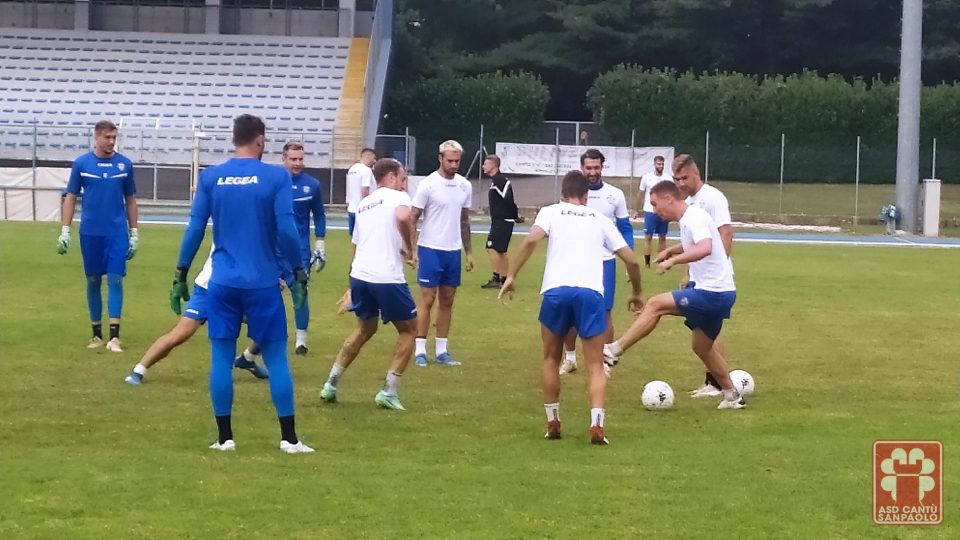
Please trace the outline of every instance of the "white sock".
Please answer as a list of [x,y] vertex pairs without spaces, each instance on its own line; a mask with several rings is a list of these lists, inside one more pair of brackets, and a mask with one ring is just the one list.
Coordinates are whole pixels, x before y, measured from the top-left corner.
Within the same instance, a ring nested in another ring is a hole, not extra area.
[[244,358],[248,361],[252,362],[255,361],[258,355],[253,355],[255,354],[251,353],[249,348],[246,348],[243,352],[242,354]]
[[386,376],[385,383],[383,389],[383,393],[388,396],[396,396],[398,387],[400,380],[401,375],[395,373],[391,371],[388,371]]
[[144,366],[140,363],[137,363],[133,369],[134,372],[142,376],[145,376],[147,372],[148,368]]
[[331,385],[335,387],[338,385],[339,379],[342,374],[346,369],[335,362],[334,362],[332,366],[328,377],[328,381]]
[[573,351],[565,351],[565,361],[570,362],[574,364],[578,363],[577,362],[576,350],[571,350]]
[[726,401],[737,401],[740,396],[736,389],[732,387],[733,388],[721,390]]
[[591,408],[591,427],[596,426],[603,427],[604,423],[605,413],[605,408]]
[[296,329],[296,346],[302,345],[306,346],[307,331],[306,329],[300,330],[302,329]]
[[609,351],[616,356],[621,356],[624,352],[622,347],[617,340],[607,345]]
[[426,356],[426,338],[419,338],[419,337],[415,339],[415,355],[422,355]]
[[447,353],[448,349],[448,338],[442,338],[438,337],[435,339],[435,343],[436,355],[438,356],[442,354]]
[[550,421],[560,421],[559,412],[559,402],[555,403],[545,404],[544,405],[548,423]]

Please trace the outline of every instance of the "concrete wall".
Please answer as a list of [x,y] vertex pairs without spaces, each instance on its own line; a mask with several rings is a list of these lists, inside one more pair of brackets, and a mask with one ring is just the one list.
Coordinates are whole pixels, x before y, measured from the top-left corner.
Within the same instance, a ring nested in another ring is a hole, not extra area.
[[375,12],[359,11],[355,13],[354,24],[354,36],[359,37],[370,37],[372,31]]
[[62,29],[74,29],[74,4],[39,4],[8,2],[0,1],[0,27],[37,28]]
[[239,10],[232,8],[221,7],[221,32],[225,34],[236,34],[325,37],[338,37],[338,15],[336,11],[292,10],[248,9]]
[[132,31],[178,33],[205,33],[204,7],[187,8],[181,7],[104,5],[90,5],[90,30],[120,31]]

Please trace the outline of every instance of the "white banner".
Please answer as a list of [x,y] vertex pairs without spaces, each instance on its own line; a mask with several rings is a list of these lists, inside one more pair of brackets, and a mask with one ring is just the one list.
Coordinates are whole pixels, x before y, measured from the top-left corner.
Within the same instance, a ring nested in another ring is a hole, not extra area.
[[501,159],[501,171],[505,173],[537,175],[565,174],[568,170],[580,170],[580,156],[588,148],[595,148],[604,154],[605,160],[603,175],[609,177],[638,177],[653,170],[653,161],[656,156],[663,156],[668,168],[674,157],[674,147],[614,147],[606,146],[592,147],[560,145],[513,143],[505,143],[497,142],[496,153]]
[[[60,217],[60,190],[34,190],[33,170],[29,168],[0,168],[0,219],[17,220],[58,221]],[[36,172],[36,187],[51,188],[62,188],[66,186],[70,172],[70,168],[37,167]]]

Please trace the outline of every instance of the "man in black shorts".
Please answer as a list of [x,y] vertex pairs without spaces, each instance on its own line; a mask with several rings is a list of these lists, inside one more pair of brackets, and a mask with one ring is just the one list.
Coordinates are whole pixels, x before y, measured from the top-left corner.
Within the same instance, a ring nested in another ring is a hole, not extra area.
[[508,259],[506,255],[513,231],[514,223],[521,223],[525,220],[519,215],[517,206],[514,201],[510,180],[500,172],[500,158],[493,153],[485,157],[483,164],[483,171],[491,180],[491,185],[489,191],[489,203],[491,223],[486,246],[490,258],[493,274],[489,281],[481,286],[485,289],[500,289],[508,272]]

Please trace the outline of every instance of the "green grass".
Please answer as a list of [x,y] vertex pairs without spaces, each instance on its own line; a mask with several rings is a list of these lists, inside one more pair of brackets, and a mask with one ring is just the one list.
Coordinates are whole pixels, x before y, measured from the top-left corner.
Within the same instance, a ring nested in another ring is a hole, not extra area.
[[[960,291],[954,281],[960,257],[957,251],[883,248],[738,245],[736,252],[739,301],[724,331],[734,366],[749,370],[757,379],[758,391],[744,411],[715,411],[716,400],[698,401],[684,396],[703,376],[680,319],[664,320],[650,339],[628,353],[611,382],[607,425],[612,447],[589,446],[584,374],[566,378],[562,401],[565,439],[551,443],[542,439],[544,419],[538,385],[540,358],[537,293],[543,249],[521,277],[519,296],[508,306],[499,305],[491,291],[481,291],[488,265],[466,278],[457,301],[450,347],[464,362],[463,368],[410,368],[400,389],[407,413],[377,410],[372,401],[385,371],[393,332],[384,328],[343,379],[339,405],[324,405],[317,398],[331,360],[354,321],[332,311],[345,286],[348,246],[345,233],[332,230],[328,244],[331,263],[312,283],[311,355],[293,358],[299,433],[319,451],[309,456],[285,456],[276,449],[279,436],[266,385],[237,372],[234,420],[238,451],[227,456],[205,449],[216,435],[207,393],[208,345],[203,332],[151,370],[143,387],[127,387],[122,379],[152,340],[176,322],[166,298],[182,228],[174,226],[143,226],[140,250],[127,279],[122,354],[85,350],[88,328],[78,245],[62,258],[54,253],[57,225],[0,222],[0,538],[152,538],[776,538],[960,538],[960,450],[957,355],[960,344]],[[935,527],[879,527],[871,524],[871,444],[878,438],[942,439],[946,455],[945,523]],[[668,380],[677,392],[676,409],[665,413],[644,412],[638,400],[643,383],[655,378]],[[680,276],[644,274],[645,293],[669,290]],[[623,329],[630,315],[618,309],[615,323]]]

